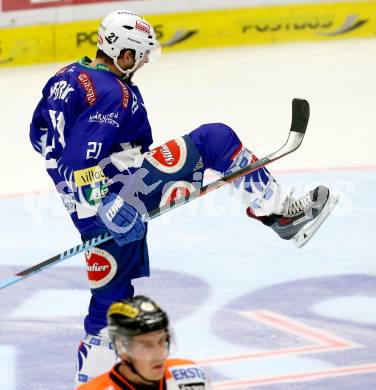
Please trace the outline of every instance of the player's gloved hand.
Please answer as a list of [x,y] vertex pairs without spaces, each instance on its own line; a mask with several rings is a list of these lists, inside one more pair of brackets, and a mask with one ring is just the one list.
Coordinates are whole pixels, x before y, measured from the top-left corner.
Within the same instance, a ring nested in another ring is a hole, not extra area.
[[144,237],[146,230],[146,226],[138,212],[130,205],[124,202],[121,197],[113,193],[109,193],[103,200],[101,205],[98,210],[98,217],[97,217],[99,224],[106,227],[112,235],[119,246],[122,246],[128,243],[142,239]]

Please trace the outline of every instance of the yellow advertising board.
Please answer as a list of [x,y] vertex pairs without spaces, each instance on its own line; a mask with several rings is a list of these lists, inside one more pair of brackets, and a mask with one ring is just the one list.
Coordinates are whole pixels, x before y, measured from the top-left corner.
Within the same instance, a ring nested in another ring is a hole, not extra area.
[[[326,41],[336,39],[376,37],[376,1],[367,2],[343,2],[328,4],[296,4],[223,10],[216,10],[154,15],[148,15],[147,19],[154,27],[165,50],[177,50],[257,44],[298,41]],[[5,66],[49,62],[55,62],[76,60],[84,55],[93,56],[96,50],[97,28],[99,20],[21,27],[0,29],[0,66]]]

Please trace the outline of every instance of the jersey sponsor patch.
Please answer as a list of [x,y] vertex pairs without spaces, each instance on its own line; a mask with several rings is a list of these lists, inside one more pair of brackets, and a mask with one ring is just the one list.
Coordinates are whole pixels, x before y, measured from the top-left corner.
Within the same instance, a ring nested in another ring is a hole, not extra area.
[[186,161],[187,157],[187,147],[185,141],[183,137],[178,138],[170,141],[156,148],[145,154],[145,159],[150,163],[156,168],[162,172],[171,174],[179,171],[184,165]]
[[64,205],[68,213],[71,214],[76,211],[76,204],[73,192],[69,194],[61,194],[61,197]]
[[[182,381],[186,384],[190,386],[192,386],[196,380],[199,384],[202,384],[202,380],[207,380],[205,372],[199,367],[197,366],[182,366],[180,367],[174,367],[170,368],[170,372],[171,372],[173,378],[177,381]],[[179,385],[180,387],[180,382]]]
[[86,100],[89,106],[92,106],[96,102],[97,98],[96,90],[95,89],[92,81],[90,77],[87,73],[83,72],[81,72],[78,77],[78,80],[85,91],[86,95]]
[[118,79],[116,79],[121,89],[122,93],[122,106],[124,109],[128,106],[129,98],[129,93],[128,89],[124,83],[123,83]]
[[205,383],[201,382],[202,383],[192,383],[180,384],[179,386],[179,390],[205,390],[206,386]]
[[106,180],[106,177],[102,169],[97,165],[92,167],[80,170],[74,171],[74,180],[77,187],[80,187],[92,184],[97,182]]
[[93,123],[93,122],[101,124],[108,124],[110,125],[118,128],[119,126],[118,120],[119,114],[118,112],[113,112],[104,114],[97,111],[96,113],[89,116],[89,123]]
[[91,186],[90,188],[86,188],[84,191],[86,201],[92,206],[96,206],[97,202],[104,198],[108,193],[109,192],[108,188],[107,183],[100,182],[95,185],[96,186]]
[[85,256],[86,260],[89,285],[91,289],[99,288],[104,286],[112,280],[116,273],[117,269],[117,263],[115,259],[111,254],[104,250],[95,247],[85,252]]

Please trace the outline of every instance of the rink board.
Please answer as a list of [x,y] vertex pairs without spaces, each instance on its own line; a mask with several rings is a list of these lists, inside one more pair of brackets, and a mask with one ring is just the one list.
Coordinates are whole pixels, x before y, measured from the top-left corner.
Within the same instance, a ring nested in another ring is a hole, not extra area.
[[[297,41],[320,41],[351,38],[372,37],[376,36],[376,3],[372,1],[347,3],[291,5],[189,12],[153,15],[148,15],[147,19],[151,22],[165,50],[178,50],[256,44],[262,44]],[[78,22],[7,28],[0,29],[0,66],[8,66],[39,63],[69,61],[80,57],[84,54],[93,56],[96,49],[98,19]]]

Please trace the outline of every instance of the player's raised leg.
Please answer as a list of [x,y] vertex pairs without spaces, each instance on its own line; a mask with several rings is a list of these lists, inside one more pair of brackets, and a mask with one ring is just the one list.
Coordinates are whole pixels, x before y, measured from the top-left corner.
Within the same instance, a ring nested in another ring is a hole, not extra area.
[[[307,242],[329,214],[339,199],[337,195],[332,195],[329,189],[324,186],[318,186],[300,198],[296,199],[277,182],[266,168],[262,167],[258,170],[240,178],[233,183],[234,195],[239,197],[246,207],[247,215],[260,221],[271,228],[283,239],[293,241],[299,248]],[[202,156],[205,168],[211,168],[225,174],[230,174],[257,160],[254,154],[243,145],[235,133],[230,127],[219,123],[203,125],[189,134]]]

